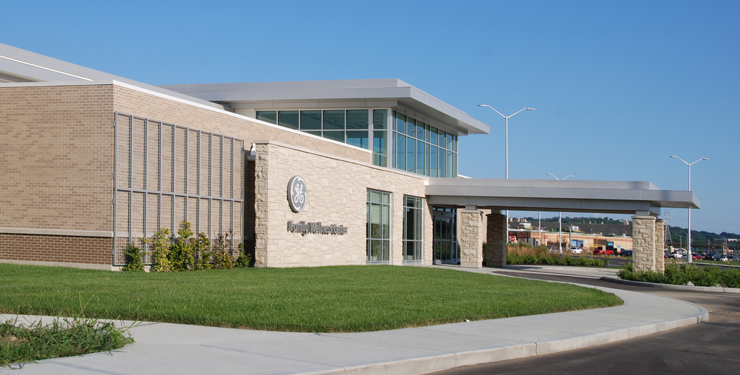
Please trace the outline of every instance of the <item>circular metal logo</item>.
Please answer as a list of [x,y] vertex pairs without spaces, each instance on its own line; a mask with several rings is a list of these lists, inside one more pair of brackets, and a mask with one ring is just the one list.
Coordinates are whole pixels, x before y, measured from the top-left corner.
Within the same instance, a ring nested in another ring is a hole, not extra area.
[[301,176],[293,176],[290,180],[288,184],[288,196],[289,204],[291,208],[294,212],[299,212],[303,210],[306,206],[307,202],[307,190],[306,183]]

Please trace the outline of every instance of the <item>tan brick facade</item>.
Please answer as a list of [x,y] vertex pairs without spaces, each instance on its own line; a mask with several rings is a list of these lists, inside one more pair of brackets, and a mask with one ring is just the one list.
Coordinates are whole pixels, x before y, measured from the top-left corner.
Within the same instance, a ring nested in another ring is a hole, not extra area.
[[221,111],[217,111],[209,107],[195,105],[176,101],[147,93],[120,85],[114,85],[113,89],[115,94],[113,107],[118,111],[142,117],[153,118],[183,126],[226,135],[244,140],[246,149],[250,148],[252,143],[257,140],[272,140],[365,163],[372,163],[372,156],[371,152],[295,131],[289,130],[285,128],[252,120],[242,116]]
[[[245,176],[236,175],[244,190],[245,249],[255,250],[258,266],[305,266],[331,264],[365,264],[366,192],[368,188],[392,192],[391,264],[402,264],[403,195],[424,197],[424,177],[371,166],[372,152],[282,128],[202,105],[164,96],[121,83],[109,84],[55,84],[0,88],[0,118],[4,133],[0,138],[0,176],[0,229],[4,228],[0,261],[13,261],[80,264],[112,264],[113,230],[115,113],[135,115],[136,126],[146,118],[198,130],[216,133],[244,140],[246,153],[257,140],[269,139],[273,144],[263,143],[257,163],[246,163]],[[345,225],[352,229],[344,236],[311,235],[309,239],[285,230],[289,218],[302,220],[309,212],[315,215],[311,220]],[[300,214],[292,214],[285,199],[287,178],[294,174],[306,175],[312,190],[310,209]],[[423,264],[432,264],[432,223],[430,207],[425,207]],[[193,182],[175,177],[175,193],[182,194],[198,188]],[[133,165],[143,166],[144,143],[134,143]],[[94,232],[92,237],[49,235],[58,230]],[[139,196],[152,200],[148,195],[134,193],[133,217],[143,216]],[[131,233],[150,232],[154,216],[147,214],[146,229],[135,223]],[[174,218],[164,217],[163,221],[193,216],[192,204],[188,204],[187,212],[177,209]],[[144,174],[135,174],[131,188],[143,189]],[[175,167],[184,165],[184,155],[174,154]],[[175,129],[175,137],[184,141],[187,130]],[[175,207],[185,207],[185,198],[175,197]],[[162,165],[162,175],[170,175],[169,165]],[[129,235],[122,228],[118,225],[119,235]],[[128,206],[119,196],[118,204]],[[172,183],[164,177],[162,185]],[[153,179],[151,168],[146,178]]]
[[96,231],[112,231],[113,117],[113,89],[111,85],[89,85],[85,86],[14,87],[0,89],[0,122],[3,126],[0,138],[0,202],[0,227],[14,228],[65,229]]

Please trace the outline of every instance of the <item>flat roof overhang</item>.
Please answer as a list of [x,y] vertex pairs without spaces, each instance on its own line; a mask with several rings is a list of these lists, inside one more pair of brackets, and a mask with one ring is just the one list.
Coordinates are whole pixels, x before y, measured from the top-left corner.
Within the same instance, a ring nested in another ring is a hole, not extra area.
[[700,208],[700,201],[692,191],[683,191],[661,190],[651,183],[644,181],[627,182],[623,181],[531,180],[479,179],[458,179],[432,178],[426,188],[426,194],[429,205],[474,206],[499,210],[583,212],[626,214],[650,214],[659,216],[662,208]]
[[266,109],[327,108],[340,103],[350,103],[357,106],[378,106],[382,104],[406,108],[430,117],[442,123],[460,135],[489,133],[489,126],[471,117],[466,113],[399,79],[366,79],[356,80],[303,81],[285,82],[237,83],[209,84],[160,85],[159,87],[213,102],[223,103],[235,109]]
[[177,92],[166,90],[156,86],[146,84],[122,77],[88,68],[0,43],[0,85],[33,82],[66,83],[77,82],[81,83],[119,81],[151,91],[219,109],[223,109],[222,105],[182,94]]

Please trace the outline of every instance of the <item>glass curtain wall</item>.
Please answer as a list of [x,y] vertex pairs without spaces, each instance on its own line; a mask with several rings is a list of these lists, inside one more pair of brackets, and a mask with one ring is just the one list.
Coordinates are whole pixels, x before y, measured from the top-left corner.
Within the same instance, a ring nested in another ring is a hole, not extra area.
[[457,136],[448,133],[435,127],[413,118],[394,111],[393,116],[394,127],[393,132],[393,167],[399,169],[432,177],[457,178]]
[[339,109],[335,110],[291,110],[269,111],[256,111],[256,118],[263,121],[340,142],[367,149],[371,149],[371,141],[372,139],[373,164],[381,166],[387,166],[388,138],[388,109]]
[[422,175],[433,177],[457,178],[458,137],[412,117],[393,111],[389,122],[388,109],[336,109],[332,110],[304,110],[256,111],[256,118],[263,121],[363,148],[373,150],[373,165],[388,167],[390,158],[391,167]]
[[373,190],[367,190],[367,243],[366,254],[368,263],[390,263],[390,220],[391,214],[390,193]]
[[403,239],[403,260],[404,264],[421,264],[423,259],[423,207],[424,199],[415,197],[404,196]]

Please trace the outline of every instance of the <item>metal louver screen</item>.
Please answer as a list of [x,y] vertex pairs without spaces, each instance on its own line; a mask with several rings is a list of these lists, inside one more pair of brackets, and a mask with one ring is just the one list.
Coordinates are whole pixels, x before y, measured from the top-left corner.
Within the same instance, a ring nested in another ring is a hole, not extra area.
[[159,229],[168,228],[174,235],[183,220],[190,222],[193,231],[205,233],[212,240],[226,231],[233,233],[229,247],[233,250],[242,242],[242,209],[244,201],[242,183],[244,163],[244,140],[118,112],[115,114],[114,219],[114,265],[125,265],[125,247],[130,242],[147,250],[144,238],[151,238]]

